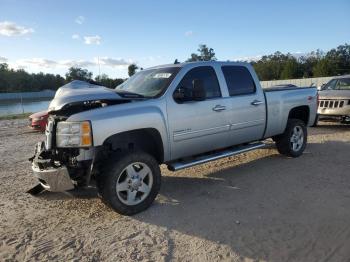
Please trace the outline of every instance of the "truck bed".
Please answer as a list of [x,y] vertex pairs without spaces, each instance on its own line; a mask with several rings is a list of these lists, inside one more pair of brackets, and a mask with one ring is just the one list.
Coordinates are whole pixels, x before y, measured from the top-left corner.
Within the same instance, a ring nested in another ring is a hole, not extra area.
[[289,113],[291,109],[300,106],[307,106],[311,110],[310,115],[312,119],[308,119],[307,125],[311,125],[314,121],[314,117],[316,116],[317,105],[316,107],[317,99],[317,91],[316,87],[274,87],[267,89],[263,89],[265,94],[267,113],[267,118],[266,129],[264,137],[266,138],[274,136],[283,133],[287,123]]

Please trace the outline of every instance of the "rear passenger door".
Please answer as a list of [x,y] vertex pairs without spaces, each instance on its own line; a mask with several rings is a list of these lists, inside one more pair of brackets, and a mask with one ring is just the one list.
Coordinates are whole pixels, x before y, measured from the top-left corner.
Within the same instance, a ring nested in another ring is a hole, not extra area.
[[265,99],[263,91],[261,88],[256,86],[251,73],[247,67],[238,65],[226,65],[221,67],[222,71],[229,93],[230,110],[225,114],[230,125],[230,130],[228,139],[229,143],[233,145],[258,140],[262,138],[265,129],[266,117],[266,110]]
[[223,147],[227,144],[227,137],[229,129],[229,125],[226,121],[225,114],[227,106],[229,106],[228,102],[222,98],[222,94],[215,70],[212,66],[198,66],[187,71],[175,89],[187,90],[191,92],[193,81],[198,80],[202,81],[206,94],[205,100],[201,101],[187,101],[177,102],[173,95],[168,97],[167,106],[169,130],[171,145],[171,158],[174,159],[206,152],[215,149]]

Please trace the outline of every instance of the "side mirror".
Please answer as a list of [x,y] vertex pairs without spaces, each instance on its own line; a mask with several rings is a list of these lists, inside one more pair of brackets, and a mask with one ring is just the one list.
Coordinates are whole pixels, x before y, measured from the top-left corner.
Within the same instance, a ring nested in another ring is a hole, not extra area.
[[178,88],[177,88],[173,94],[173,97],[175,101],[179,102],[183,102],[185,100],[185,96],[186,97],[184,88],[180,88],[182,87]]
[[193,100],[198,101],[202,101],[206,99],[206,92],[204,88],[203,81],[199,79],[194,79],[192,83],[193,87],[192,94]]

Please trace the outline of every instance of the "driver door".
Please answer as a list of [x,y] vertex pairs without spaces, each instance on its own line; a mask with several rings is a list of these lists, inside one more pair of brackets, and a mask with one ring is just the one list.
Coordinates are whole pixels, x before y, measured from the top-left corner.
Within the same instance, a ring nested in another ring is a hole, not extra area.
[[189,90],[192,88],[192,84],[194,80],[198,80],[202,81],[206,94],[205,100],[201,101],[194,101],[189,98],[184,101],[176,101],[173,97],[169,97],[167,110],[168,114],[168,118],[171,148],[171,159],[176,159],[197,154],[206,152],[224,147],[227,142],[229,126],[225,119],[224,111],[230,107],[222,97],[220,87],[214,68],[210,66],[200,66],[189,70],[180,82],[175,90],[179,88]]

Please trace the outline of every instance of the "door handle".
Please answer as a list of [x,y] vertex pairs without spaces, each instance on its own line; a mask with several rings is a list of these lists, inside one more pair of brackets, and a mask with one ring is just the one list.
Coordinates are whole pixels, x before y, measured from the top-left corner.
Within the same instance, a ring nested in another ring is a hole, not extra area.
[[258,106],[258,105],[263,104],[263,102],[258,100],[253,100],[255,101],[251,102],[251,105]]
[[214,111],[219,112],[227,109],[226,108],[226,107],[221,105],[217,105],[211,109]]

